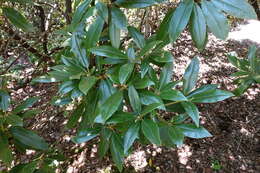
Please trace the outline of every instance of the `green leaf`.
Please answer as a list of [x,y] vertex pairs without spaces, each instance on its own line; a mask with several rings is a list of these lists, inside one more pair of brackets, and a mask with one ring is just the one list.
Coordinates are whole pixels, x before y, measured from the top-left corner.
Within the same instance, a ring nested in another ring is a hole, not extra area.
[[130,63],[126,64],[125,64],[120,67],[119,74],[119,80],[120,84],[125,84],[128,79],[130,76],[134,68],[134,64]]
[[161,41],[155,40],[156,41],[152,41],[144,45],[144,47],[143,47],[138,55],[138,57],[141,57],[147,54],[153,50],[157,44],[161,43]]
[[159,132],[159,128],[157,124],[153,121],[149,119],[144,119],[142,122],[142,131],[145,137],[152,143],[157,145],[161,145],[161,141]]
[[26,32],[33,32],[34,30],[34,28],[32,24],[30,24],[22,14],[13,8],[5,7],[3,9],[2,7],[3,13],[8,19],[9,19],[12,24]]
[[75,87],[75,82],[71,81],[66,81],[62,83],[59,87],[59,93],[63,94],[63,95],[68,93],[74,89],[75,89],[76,85]]
[[201,127],[196,127],[195,125],[191,124],[184,124],[180,125],[177,125],[175,126],[181,129],[182,129],[184,135],[191,138],[195,138],[197,139],[199,138],[212,137],[212,136],[205,128],[200,126]]
[[89,76],[87,77],[82,77],[79,83],[79,90],[82,92],[86,95],[87,95],[88,91],[95,85],[98,79],[94,76]]
[[11,115],[6,116],[6,123],[10,124],[8,125],[17,126],[23,126],[23,121],[21,117],[17,115],[13,114],[9,114]]
[[96,137],[96,135],[97,137],[100,131],[100,129],[96,128],[86,128],[81,130],[80,130],[75,137],[72,138],[72,140],[73,142],[78,144],[82,143],[87,142]]
[[134,80],[133,84],[136,89],[144,89],[150,86],[155,85],[155,83],[147,76],[145,76],[145,77],[141,79],[142,78],[137,78],[139,79]]
[[154,103],[158,103],[162,105],[157,108],[164,110],[165,110],[165,107],[163,102],[161,98],[152,92],[148,91],[143,91],[145,92],[141,92],[140,95],[140,99],[142,104],[145,105],[149,105]]
[[143,34],[140,33],[135,27],[129,26],[128,29],[129,34],[130,34],[133,39],[133,40],[137,46],[137,47],[141,49],[142,48],[144,47],[146,43],[145,44],[145,39],[143,35]]
[[166,63],[163,68],[160,75],[159,84],[159,90],[161,90],[164,86],[170,82],[173,74],[173,64],[171,61],[170,63]]
[[245,80],[232,92],[237,96],[239,96],[243,94],[254,82],[253,80]]
[[108,80],[101,80],[100,84],[99,85],[99,101],[102,105],[114,92],[115,94],[116,90],[113,86],[111,82]]
[[200,7],[200,6],[195,3],[194,6],[191,17],[190,31],[191,33],[192,39],[198,49],[201,51],[203,50],[206,44],[207,38],[207,34],[206,21],[202,11]]
[[97,17],[95,21],[91,24],[87,32],[86,33],[86,38],[85,45],[87,49],[94,47],[98,42],[103,28],[104,22],[104,21],[101,17]]
[[119,50],[113,47],[109,46],[98,46],[100,47],[91,48],[90,51],[94,54],[100,56],[102,56],[115,59],[128,59],[127,55],[126,55]]
[[8,93],[9,92],[7,92],[4,90],[0,89],[0,107],[3,111],[7,111],[8,108],[10,104],[10,97]]
[[209,28],[214,35],[219,38],[223,40],[224,40],[227,38],[229,31],[229,27],[227,18],[221,12],[218,8],[216,8],[212,2],[212,1],[203,0],[201,3],[202,10],[206,20],[206,22]]
[[194,94],[191,99],[192,102],[197,103],[213,103],[224,100],[233,96],[234,96],[234,94],[230,92],[222,90],[216,90],[212,92],[205,92],[197,94]]
[[89,65],[89,61],[87,55],[86,49],[83,47],[82,42],[82,38],[81,38],[82,36],[80,32],[74,32],[72,33],[71,42],[71,49],[77,59],[78,59],[82,66],[87,68]]
[[231,15],[239,18],[248,19],[257,19],[257,16],[253,7],[245,0],[213,0],[211,1],[215,6],[215,7],[224,11]]
[[48,76],[40,76],[42,77],[34,78],[32,81],[32,83],[47,83],[60,82],[58,80],[52,77]]
[[10,173],[34,173],[37,167],[38,163],[38,161],[32,161],[34,162],[30,162],[26,164],[20,164],[14,167],[10,170]]
[[185,0],[184,2],[183,0],[175,10],[170,21],[169,34],[170,38],[172,42],[176,41],[179,36],[184,29],[188,23],[190,18],[194,3],[194,1],[192,0]]
[[110,149],[112,157],[112,159],[121,173],[122,169],[123,170],[124,153],[124,151],[123,147],[122,140],[119,135],[115,134],[113,134],[111,138]]
[[253,73],[256,73],[257,71],[258,66],[257,68],[258,64],[259,66],[258,61],[256,54],[257,49],[255,45],[254,46],[250,46],[248,54],[248,58],[251,69]]
[[190,93],[191,91],[195,86],[198,78],[199,68],[199,61],[197,57],[195,57],[195,59],[194,57],[187,68],[186,68],[183,79],[183,91],[184,95],[186,95]]
[[0,160],[9,165],[10,165],[13,159],[12,152],[9,147],[8,138],[1,130],[0,133]]
[[180,129],[174,126],[170,126],[172,127],[169,127],[169,133],[168,131],[171,140],[172,142],[173,143],[179,147],[179,146],[183,145],[184,137],[183,131]]
[[118,28],[123,30],[127,30],[127,20],[124,14],[119,8],[113,7],[111,9],[111,22]]
[[19,113],[25,109],[30,107],[34,105],[33,104],[37,102],[39,99],[38,97],[31,97],[33,98],[29,98],[27,99],[18,106],[11,112],[14,114],[15,114]]
[[196,97],[196,95],[204,94],[208,93],[215,92],[216,88],[217,90],[218,85],[214,84],[208,84],[210,85],[205,85],[191,92],[187,97],[187,98]]
[[128,151],[136,139],[138,138],[140,126],[142,124],[138,123],[134,123],[136,124],[132,124],[127,131],[124,137],[124,152],[126,155]]
[[169,32],[170,22],[172,17],[174,13],[174,9],[170,9],[167,13],[159,27],[158,32],[157,30],[156,36],[157,40],[161,40],[163,41],[169,39],[168,37],[169,35],[168,30]]
[[132,46],[128,46],[130,47],[127,49],[127,54],[128,58],[131,63],[135,63],[135,51],[133,47]]
[[145,115],[149,113],[163,105],[162,103],[153,103],[151,104],[147,105],[149,106],[144,107],[143,112],[142,110],[141,115]]
[[98,154],[100,158],[104,157],[108,150],[110,145],[110,141],[112,133],[112,131],[110,129],[104,128],[101,130],[100,141],[98,148]]
[[237,57],[233,56],[230,54],[228,54],[228,59],[231,64],[240,69],[244,71],[249,71],[249,64],[246,60],[242,59],[238,59]]
[[165,100],[178,101],[187,101],[187,99],[180,91],[176,90],[169,89],[171,90],[164,90],[160,92],[160,97]]
[[97,10],[99,15],[103,18],[103,20],[107,22],[108,20],[108,10],[107,5],[99,1],[98,1],[95,6]]
[[101,107],[100,110],[100,112],[104,121],[108,120],[113,114],[114,113],[116,112],[123,99],[123,96],[122,91],[117,91],[117,92],[110,96]]
[[114,25],[116,24],[110,23],[109,28],[109,35],[111,43],[114,48],[119,48],[120,46],[120,36],[121,30]]
[[140,113],[141,111],[141,103],[138,93],[132,84],[131,86],[129,86],[128,90],[128,94],[131,106],[133,108],[134,112]]
[[78,24],[86,17],[86,12],[87,14],[89,10],[88,9],[89,5],[92,0],[86,0],[82,2],[77,8],[72,17],[72,22],[71,22],[73,27],[75,27],[72,29],[75,29]]
[[35,149],[43,150],[47,150],[48,149],[48,145],[44,140],[43,138],[39,136],[35,133],[29,130],[25,129],[21,127],[15,126],[17,127],[11,127],[10,130],[11,134],[13,135],[14,139],[18,140],[18,141],[27,146],[29,146]]
[[194,104],[190,102],[181,102],[181,104],[185,110],[188,115],[189,115],[196,125],[198,128],[199,126],[199,113],[198,109],[195,104]]
[[136,116],[133,115],[133,114],[125,112],[117,112],[119,113],[115,113],[111,118],[107,120],[106,124],[116,124],[123,123],[135,120]]
[[77,106],[77,107],[73,112],[70,117],[66,125],[69,129],[71,129],[77,125],[80,118],[83,114],[84,112],[84,105],[85,107],[84,103],[81,103],[81,104]]
[[116,3],[118,5],[125,8],[144,8],[150,6],[151,6],[157,3],[157,1],[155,0],[117,0]]
[[29,110],[22,114],[21,113],[21,117],[24,119],[27,118],[31,118],[36,115],[42,112],[41,111],[40,109],[32,109],[34,110]]

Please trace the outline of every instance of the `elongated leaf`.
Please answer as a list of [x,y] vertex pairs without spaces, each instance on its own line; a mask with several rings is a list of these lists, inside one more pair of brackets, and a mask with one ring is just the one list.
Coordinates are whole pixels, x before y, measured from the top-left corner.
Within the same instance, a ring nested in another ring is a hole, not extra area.
[[79,85],[79,90],[85,94],[86,95],[87,95],[88,91],[94,86],[97,80],[98,79],[94,76],[87,76],[89,77],[84,77],[80,80]]
[[131,26],[129,26],[128,29],[129,33],[133,39],[135,43],[138,47],[139,48],[143,48],[145,45],[145,40],[143,35],[135,28]]
[[183,125],[179,125],[175,126],[177,127],[181,129],[182,129],[184,135],[191,138],[197,138],[195,139],[209,137],[213,136],[205,129],[206,128],[199,126],[201,127],[196,127],[195,125],[191,124],[181,124]]
[[257,68],[258,62],[257,62],[258,60],[256,54],[257,49],[255,45],[253,47],[252,45],[249,49],[248,56],[249,63],[252,71],[254,73],[256,72],[258,67]]
[[85,107],[84,103],[81,103],[81,104],[77,106],[77,107],[73,112],[70,117],[66,125],[69,129],[70,129],[76,126],[77,125],[80,118],[83,114],[84,112],[84,105]]
[[199,61],[197,57],[195,57],[195,59],[194,57],[185,71],[185,73],[183,79],[183,91],[184,95],[187,95],[195,86],[198,78],[199,66]]
[[10,165],[13,159],[12,153],[9,147],[8,141],[8,137],[1,131],[0,132],[0,160],[9,165]]
[[3,13],[8,19],[9,19],[12,24],[26,32],[33,32],[34,30],[34,28],[32,24],[30,24],[22,14],[13,8],[5,7],[3,9],[2,7]]
[[112,85],[112,83],[108,80],[101,80],[100,84],[99,85],[99,101],[102,105],[114,92],[115,94],[116,90]]
[[149,113],[163,105],[162,103],[153,103],[151,104],[147,105],[149,106],[144,107],[143,112],[142,110],[141,115],[145,115]]
[[142,8],[150,6],[155,4],[158,2],[155,0],[117,0],[116,3],[118,5],[125,8]]
[[184,139],[184,135],[182,130],[174,126],[170,127],[169,128],[169,132],[168,132],[172,142],[179,147],[180,146],[183,144]]
[[247,19],[257,19],[257,16],[253,7],[245,0],[212,0],[212,2],[217,8],[222,10],[233,16],[240,18]]
[[145,137],[152,143],[157,145],[161,145],[161,141],[159,132],[159,128],[157,124],[153,121],[149,119],[144,119],[142,122],[142,131]]
[[169,34],[170,38],[172,42],[176,41],[180,34],[184,29],[188,23],[190,18],[193,7],[194,1],[192,0],[186,0],[181,2],[174,12],[174,13],[170,21]]
[[188,115],[189,115],[196,125],[198,128],[199,126],[199,112],[197,106],[190,102],[181,102],[181,104],[185,110]]
[[127,30],[127,20],[124,14],[119,8],[113,7],[111,9],[111,20],[114,25],[118,28],[123,30]]
[[157,44],[158,44],[162,41],[155,40],[155,41],[148,42],[148,43],[143,46],[145,47],[143,47],[138,55],[138,57],[141,57],[147,54],[153,50]]
[[6,117],[6,123],[11,125],[14,126],[23,126],[23,121],[21,117],[17,115],[13,114],[9,115]]
[[213,1],[208,1],[204,0],[201,2],[202,10],[204,15],[208,26],[211,32],[217,37],[224,40],[225,39],[227,38],[229,31],[229,27],[228,22],[225,16],[221,12],[220,10],[216,8],[212,2]]
[[104,121],[108,120],[117,110],[122,101],[123,97],[122,91],[117,91],[117,92],[110,96],[105,102],[100,109],[101,109],[100,112]]
[[162,70],[160,75],[159,86],[159,90],[161,90],[164,86],[170,82],[172,77],[173,71],[173,64],[171,61],[170,63],[166,63]]
[[134,64],[130,63],[126,64],[120,67],[119,74],[119,81],[121,84],[125,84],[127,80],[130,76],[134,68]]
[[113,47],[109,46],[98,46],[100,47],[91,48],[90,51],[94,54],[100,56],[102,56],[115,59],[128,59],[127,55],[126,55],[119,50]]
[[100,1],[98,1],[95,6],[98,12],[98,14],[102,17],[104,21],[108,22],[108,10],[107,5]]
[[170,9],[167,13],[159,27],[159,28],[156,35],[157,40],[161,40],[163,41],[170,38],[167,37],[169,37],[169,33],[168,30],[169,32],[170,22],[172,17],[174,13],[174,9]]
[[87,11],[88,13],[88,9],[90,2],[93,0],[86,0],[82,2],[77,8],[72,17],[72,26],[76,27],[74,29],[76,28],[77,24],[79,24],[86,16]]
[[88,30],[86,34],[86,38],[85,45],[87,49],[91,48],[95,46],[96,46],[97,42],[98,42],[103,28],[104,22],[104,21],[101,17],[97,17],[96,19],[91,25]]
[[135,88],[138,89],[143,89],[153,85],[155,85],[155,83],[147,76],[145,76],[142,80],[141,78],[134,80],[134,82],[133,83]]
[[120,36],[121,30],[115,26],[115,24],[111,22],[109,26],[109,35],[111,43],[113,47],[118,48],[120,47]]
[[123,112],[117,112],[119,113],[115,113],[110,119],[108,119],[106,123],[109,124],[116,124],[123,123],[135,120],[136,116],[132,115],[134,114]]
[[98,136],[100,129],[96,128],[85,128],[84,130],[80,130],[75,137],[72,138],[72,140],[73,142],[78,144],[82,143],[87,142],[92,139],[96,137],[97,136]]
[[199,95],[203,93],[204,94],[208,93],[215,92],[216,88],[217,90],[218,85],[214,84],[208,84],[210,85],[205,85],[195,90],[188,95],[187,98],[196,97],[196,95]]
[[111,152],[112,158],[114,162],[119,170],[121,172],[123,168],[124,155],[124,151],[123,147],[122,140],[117,134],[113,134],[111,138],[110,150]]
[[105,128],[103,128],[101,132],[100,138],[100,142],[98,148],[98,154],[100,158],[104,157],[108,150],[110,145],[110,141],[112,133],[113,132],[109,129]]
[[131,86],[129,86],[128,90],[128,94],[131,106],[133,108],[134,112],[140,113],[141,111],[141,103],[138,93],[132,84]]
[[34,161],[24,164],[20,164],[14,167],[10,170],[10,173],[34,173],[37,167],[38,163],[38,161]]
[[213,92],[207,92],[194,95],[192,97],[191,101],[197,103],[213,103],[224,100],[233,96],[234,96],[234,94],[230,92],[222,90],[216,90]]
[[230,54],[228,54],[228,59],[231,64],[240,69],[244,71],[249,71],[249,64],[246,60],[242,59],[238,59],[237,57]]
[[25,109],[29,107],[33,106],[33,104],[37,102],[39,99],[38,97],[31,97],[33,98],[29,98],[23,102],[12,111],[13,114],[15,114],[19,113]]
[[144,91],[146,92],[141,92],[140,95],[140,99],[142,104],[145,105],[149,105],[155,103],[159,103],[162,105],[157,108],[159,109],[165,110],[165,105],[164,107],[163,102],[161,98],[152,92],[148,91]]
[[206,44],[207,39],[207,35],[206,22],[205,18],[201,9],[199,5],[195,4],[194,5],[194,6],[191,17],[190,31],[192,36],[192,39],[198,49],[201,51],[203,50]]
[[187,101],[187,99],[181,92],[177,90],[172,90],[173,89],[169,90],[164,90],[161,92],[160,93],[160,97],[165,100],[178,101]]
[[134,142],[138,137],[139,133],[139,130],[141,125],[140,123],[136,123],[132,125],[131,125],[126,133],[124,137],[124,152],[126,155],[128,151]]
[[25,129],[21,127],[15,126],[17,127],[11,127],[10,130],[14,138],[23,144],[27,146],[29,146],[35,149],[43,150],[47,150],[48,149],[48,145],[44,140],[43,138],[39,136],[35,133],[29,130]]
[[7,111],[8,108],[10,104],[10,97],[8,93],[4,90],[0,89],[0,109],[4,110],[2,111]]

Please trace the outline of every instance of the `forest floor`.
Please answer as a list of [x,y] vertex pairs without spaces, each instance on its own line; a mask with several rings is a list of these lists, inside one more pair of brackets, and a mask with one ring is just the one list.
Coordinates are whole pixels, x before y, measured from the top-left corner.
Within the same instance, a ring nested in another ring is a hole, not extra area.
[[[201,121],[214,137],[199,140],[187,139],[182,147],[178,148],[157,147],[152,145],[146,146],[136,145],[134,152],[126,160],[126,165],[125,172],[170,173],[210,173],[214,172],[225,173],[255,173],[260,172],[260,86],[254,86],[241,97],[236,97],[214,104],[199,104]],[[45,138],[48,143],[52,144],[61,151],[69,159],[63,162],[59,167],[59,172],[78,173],[94,173],[98,172],[103,173],[116,172],[112,164],[108,157],[102,160],[97,157],[97,148],[98,138],[81,145],[76,145],[70,141],[70,137],[75,134],[75,130],[66,130],[65,125],[67,113],[61,108],[55,107],[48,103],[57,92],[57,86],[48,84],[38,84],[15,91],[12,96],[17,101],[33,96],[41,96],[41,100],[35,106],[42,109],[42,113],[26,121],[26,127],[36,131]],[[232,37],[226,41],[217,40],[214,36],[209,35],[209,42],[205,50],[200,53],[193,45],[189,32],[184,32],[178,41],[169,47],[175,59],[174,79],[179,79],[183,74],[184,70],[191,58],[198,56],[201,63],[199,85],[206,84],[219,84],[220,88],[229,90],[233,90],[236,87],[232,84],[233,78],[229,76],[237,70],[228,62],[226,54],[235,50],[240,57],[246,57],[248,46],[253,42],[260,46],[260,42],[241,37],[240,41],[233,40],[233,33],[240,30],[235,28],[231,35]],[[23,155],[16,159],[25,162],[33,156],[31,155]],[[260,35],[258,36],[253,36],[260,39]]]

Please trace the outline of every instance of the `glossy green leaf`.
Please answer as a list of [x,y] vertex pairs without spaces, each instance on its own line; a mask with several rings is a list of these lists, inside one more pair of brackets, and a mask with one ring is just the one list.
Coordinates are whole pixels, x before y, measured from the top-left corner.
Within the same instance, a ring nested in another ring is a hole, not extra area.
[[98,1],[95,6],[98,12],[98,14],[102,17],[104,21],[108,22],[108,10],[107,5],[100,1]]
[[195,57],[195,59],[194,57],[187,68],[186,68],[183,79],[183,91],[184,95],[186,95],[190,93],[195,86],[197,82],[199,70],[199,61],[197,57]]
[[133,121],[135,120],[136,116],[130,113],[124,112],[119,112],[115,113],[110,119],[108,119],[106,123],[109,124],[116,124],[128,122]]
[[119,48],[120,46],[120,38],[121,30],[115,26],[115,24],[111,22],[109,26],[109,35],[111,43],[114,48]]
[[72,140],[73,142],[78,144],[82,143],[87,142],[96,137],[97,136],[98,136],[100,130],[96,128],[86,128],[84,129],[79,131],[76,136],[72,138]]
[[145,105],[151,105],[149,104],[158,103],[162,105],[157,108],[160,109],[165,110],[165,106],[162,104],[164,104],[161,98],[152,92],[150,91],[144,91],[140,93],[140,99],[142,104]]
[[86,38],[85,45],[87,49],[94,47],[98,42],[103,28],[104,22],[104,21],[101,17],[97,17],[95,21],[91,24],[87,32],[86,33]]
[[150,6],[155,4],[158,2],[155,0],[117,0],[116,3],[118,5],[125,8],[142,8]]
[[112,133],[112,131],[110,129],[104,128],[101,130],[100,141],[98,148],[98,154],[100,158],[104,157],[108,150],[110,145],[110,141]]
[[77,125],[80,118],[83,114],[84,112],[84,105],[85,107],[84,103],[81,103],[81,104],[77,106],[77,107],[70,116],[70,117],[66,125],[69,129],[70,129],[76,126]]
[[163,105],[162,103],[153,103],[151,104],[147,105],[149,106],[144,107],[143,112],[142,110],[141,115],[145,115],[149,113]]
[[190,102],[181,102],[181,104],[185,110],[188,115],[189,115],[196,125],[198,128],[199,126],[199,111],[195,104],[194,104]]
[[123,96],[122,91],[117,91],[117,92],[110,96],[105,102],[100,109],[100,112],[104,121],[108,120],[113,114],[114,113],[116,112],[123,99]]
[[132,73],[134,68],[134,64],[130,63],[126,64],[125,64],[120,67],[119,74],[119,80],[120,84],[125,84],[128,79]]
[[10,170],[10,173],[34,173],[37,167],[38,163],[38,161],[34,161],[24,164],[20,164],[14,167]]
[[234,94],[230,92],[222,90],[216,90],[212,92],[207,92],[196,94],[192,96],[191,101],[197,103],[213,103],[224,100],[233,96],[234,96]]
[[111,138],[110,148],[111,156],[112,154],[112,159],[121,173],[122,169],[123,170],[124,153],[124,150],[121,137],[119,135],[115,134],[113,134]]
[[38,97],[31,97],[33,98],[29,98],[27,99],[15,108],[12,112],[14,114],[15,114],[19,113],[25,109],[30,107],[34,105],[33,104],[37,102],[39,99]]
[[196,95],[204,94],[208,93],[215,92],[216,88],[217,90],[218,85],[214,84],[210,84],[208,85],[204,85],[201,87],[197,89],[196,89],[190,93],[187,97],[187,98],[196,97]]
[[9,165],[10,165],[13,159],[12,152],[9,147],[8,138],[1,130],[0,133],[0,160]]
[[187,101],[187,99],[181,92],[177,90],[172,90],[172,89],[170,90],[164,90],[160,92],[160,97],[165,100],[178,101]]
[[31,118],[36,115],[42,112],[41,111],[40,109],[32,109],[34,110],[29,110],[25,112],[22,114],[21,113],[21,117],[24,119],[27,118]]
[[64,95],[68,93],[74,89],[76,87],[74,82],[72,81],[66,81],[62,83],[59,87],[59,93],[63,94]]
[[98,46],[100,47],[91,48],[90,51],[94,54],[100,56],[102,56],[115,59],[128,59],[127,55],[126,55],[119,50],[113,47],[109,46]]
[[13,114],[9,114],[11,115],[6,116],[6,123],[13,126],[23,126],[23,121],[21,117],[17,115]]
[[128,29],[129,34],[130,34],[133,39],[133,40],[137,46],[138,48],[142,48],[144,47],[146,43],[145,44],[145,39],[143,35],[144,34],[142,34],[135,28],[131,26],[129,26]]
[[169,132],[168,132],[172,142],[179,147],[180,146],[183,144],[184,139],[184,135],[182,130],[181,129],[174,126],[170,127],[169,128]]
[[253,73],[256,73],[257,69],[256,71],[258,64],[259,66],[257,57],[256,55],[257,49],[255,45],[254,46],[250,46],[248,53],[248,58],[251,69]]
[[27,146],[29,146],[35,149],[43,150],[47,150],[48,149],[48,145],[44,140],[43,138],[39,136],[35,133],[29,130],[25,129],[21,127],[15,126],[17,127],[11,127],[10,130],[11,134],[13,135],[14,139],[18,140],[18,141]]
[[200,7],[200,6],[195,3],[193,9],[191,17],[190,31],[191,33],[192,39],[198,49],[201,51],[203,50],[206,44],[207,38],[207,32],[206,21],[202,11]]
[[108,80],[101,80],[100,84],[99,85],[99,101],[102,105],[114,92],[115,94],[116,90],[113,86],[111,82]]
[[128,151],[134,142],[138,137],[139,133],[139,131],[141,124],[137,122],[137,123],[131,125],[127,131],[124,137],[124,152],[126,155]]
[[159,85],[159,90],[161,90],[164,86],[170,82],[173,74],[173,64],[172,62],[170,63],[166,63],[163,68],[160,74]]
[[145,44],[144,47],[143,47],[138,55],[138,57],[141,57],[147,54],[153,50],[157,44],[158,44],[162,41],[154,40],[156,41],[152,41]]
[[89,4],[90,4],[92,0],[86,0],[82,2],[77,8],[72,17],[72,26],[76,27],[78,23],[79,24],[86,16],[87,11],[88,13]]
[[128,90],[128,94],[130,102],[131,107],[133,108],[134,112],[140,113],[141,111],[141,103],[138,92],[136,90],[132,84],[131,86],[129,86]]
[[10,97],[8,93],[9,92],[7,92],[4,90],[0,89],[0,109],[4,110],[2,111],[7,111],[8,108],[10,104]]
[[212,2],[212,1],[203,0],[201,3],[202,10],[206,20],[206,22],[211,32],[217,37],[224,40],[225,39],[227,38],[229,31],[229,27],[227,18],[222,13],[219,9],[216,8]]
[[9,19],[12,24],[26,32],[33,32],[34,30],[34,29],[33,25],[29,23],[25,17],[19,12],[13,8],[5,7],[3,9],[2,7],[3,13],[8,19]]
[[240,69],[244,71],[249,71],[249,64],[246,60],[242,59],[238,59],[237,57],[230,54],[228,54],[228,59],[231,64]]
[[239,18],[248,19],[257,19],[257,16],[253,7],[245,0],[212,0],[212,2],[215,6],[215,7],[224,11],[231,15]]
[[109,10],[111,10],[111,22],[118,28],[123,30],[127,30],[127,21],[126,17],[123,12],[123,10],[122,12],[119,8],[113,7]]
[[159,27],[158,32],[157,30],[156,36],[157,40],[161,40],[163,41],[169,39],[168,36],[169,38],[169,33],[168,33],[170,25],[170,22],[172,17],[174,13],[174,9],[170,9],[167,13]]
[[155,83],[147,76],[146,76],[142,79],[143,78],[139,78],[135,80],[134,80],[133,84],[136,89],[144,89],[150,86],[155,85]]
[[153,121],[149,119],[144,119],[142,122],[142,131],[145,137],[152,143],[157,145],[161,145],[161,141],[159,132],[159,128],[157,124]]
[[179,36],[184,29],[188,23],[190,18],[194,3],[194,1],[192,0],[185,0],[184,2],[183,0],[175,10],[174,13],[171,18],[170,23],[169,31],[169,35],[172,42],[176,41]]
[[86,95],[87,95],[88,91],[94,86],[98,79],[94,76],[87,76],[89,77],[85,77],[81,78],[80,82],[79,83],[79,90],[82,92]]
[[179,128],[182,129],[184,135],[191,138],[195,138],[197,139],[199,138],[212,137],[212,136],[205,128],[200,126],[201,127],[196,127],[195,125],[191,124],[183,124],[181,125],[180,125],[175,126]]

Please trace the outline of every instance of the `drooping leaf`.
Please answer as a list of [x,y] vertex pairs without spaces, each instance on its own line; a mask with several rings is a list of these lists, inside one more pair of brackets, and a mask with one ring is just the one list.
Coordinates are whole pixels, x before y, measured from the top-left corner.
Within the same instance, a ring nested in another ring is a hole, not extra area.
[[75,137],[72,138],[72,140],[73,142],[78,144],[82,143],[87,142],[92,139],[96,137],[97,136],[98,136],[100,129],[96,128],[86,128],[81,130],[80,130]]
[[257,68],[260,68],[256,66],[260,65],[258,64],[258,60],[256,54],[257,49],[255,45],[253,47],[252,45],[249,49],[248,54],[248,58],[251,69],[253,73],[256,73],[257,72]]
[[88,11],[89,5],[92,0],[86,0],[82,2],[77,8],[72,17],[72,22],[71,22],[73,27],[75,27],[72,29],[76,29],[77,25],[86,17],[86,13],[88,13],[89,9]]
[[181,129],[182,129],[184,135],[191,138],[197,138],[195,139],[209,137],[213,136],[205,129],[206,128],[199,126],[201,127],[196,127],[195,125],[191,124],[184,124],[180,125],[177,125],[175,126]]
[[141,111],[141,103],[138,92],[136,90],[132,84],[131,86],[129,86],[128,90],[128,94],[131,106],[133,108],[134,112],[140,113]]
[[191,33],[192,39],[198,49],[201,51],[203,50],[206,44],[207,39],[207,35],[206,22],[205,18],[201,9],[200,6],[195,3],[193,9],[191,17],[190,31]]
[[195,86],[198,78],[199,66],[199,61],[197,57],[195,57],[195,59],[194,57],[187,68],[186,67],[185,73],[183,79],[183,91],[184,95],[187,95]]
[[172,77],[173,71],[173,64],[171,61],[170,63],[166,63],[161,72],[159,82],[159,90],[161,90],[164,86],[170,82]]
[[104,157],[108,150],[110,145],[110,141],[112,133],[112,131],[111,130],[107,128],[104,128],[101,130],[100,141],[98,148],[98,154],[100,158]]
[[29,98],[27,99],[15,108],[12,112],[14,114],[20,113],[20,112],[29,107],[33,106],[33,104],[37,102],[39,99],[38,97],[31,97],[33,98]]
[[253,7],[245,0],[212,0],[212,2],[215,6],[215,7],[224,11],[231,15],[239,18],[248,19],[257,19],[257,16]]
[[94,76],[87,76],[89,77],[85,77],[81,78],[81,79],[79,83],[79,90],[82,92],[86,95],[87,95],[88,91],[94,86],[97,80],[98,79]]
[[29,146],[35,149],[43,150],[47,150],[48,149],[48,145],[44,140],[43,138],[39,136],[35,133],[29,130],[25,129],[22,127],[15,126],[17,127],[12,127],[11,126],[10,131],[14,138],[23,144],[27,146]]
[[109,124],[116,124],[128,122],[135,120],[136,116],[130,113],[124,112],[117,112],[119,113],[115,113],[110,119],[108,119],[106,123]]
[[24,164],[20,164],[14,167],[10,170],[10,173],[34,173],[37,167],[38,163],[38,161],[34,161]]
[[95,6],[97,10],[99,15],[103,18],[103,20],[107,22],[108,20],[108,9],[106,4],[100,1],[98,1]]
[[181,102],[181,104],[185,110],[188,115],[189,115],[196,125],[198,128],[199,126],[199,112],[197,106],[190,102]]
[[118,5],[125,8],[144,8],[155,4],[158,2],[155,0],[117,0],[116,3]]
[[100,47],[91,48],[90,51],[94,54],[100,56],[102,56],[115,59],[128,59],[127,55],[126,55],[119,50],[113,47],[109,46],[98,46]]
[[149,119],[144,119],[142,122],[142,131],[145,137],[152,143],[157,145],[161,145],[161,141],[159,132],[159,128],[157,124],[153,121]]
[[183,144],[184,139],[184,135],[182,130],[178,128],[174,127],[176,126],[173,126],[169,127],[169,132],[168,132],[172,142],[179,147],[180,146]]
[[142,104],[145,105],[150,105],[154,103],[158,103],[161,104],[158,108],[159,109],[165,110],[165,106],[163,104],[164,104],[161,98],[152,92],[150,91],[144,91],[140,93],[140,99]]
[[128,64],[125,64],[120,67],[119,74],[119,81],[121,84],[125,84],[127,80],[130,76],[134,68],[134,64],[130,63],[126,63]]
[[216,8],[212,2],[212,1],[203,0],[201,3],[202,10],[206,20],[207,25],[212,33],[217,37],[223,40],[224,40],[227,38],[229,31],[229,27],[227,19],[221,12],[218,8]]
[[169,35],[172,42],[176,41],[179,36],[184,29],[188,23],[190,18],[194,3],[194,1],[192,0],[185,0],[184,2],[183,0],[175,10],[174,13],[171,18],[170,22],[169,31]]
[[6,123],[13,126],[23,126],[23,121],[21,117],[17,115],[13,114],[11,114],[7,116],[6,119]]
[[0,133],[0,160],[9,165],[10,165],[13,159],[12,153],[9,147],[8,138],[1,130]]
[[180,91],[176,90],[169,89],[171,90],[164,90],[160,92],[160,97],[165,100],[178,101],[187,101],[187,99]]
[[159,27],[159,28],[156,35],[157,40],[166,40],[168,39],[169,41],[167,42],[171,41],[169,40],[168,36],[169,38],[169,34],[168,30],[169,32],[170,22],[172,17],[174,13],[174,9],[170,9],[167,13]]
[[113,160],[120,172],[121,172],[123,168],[124,154],[124,150],[121,137],[120,136],[116,134],[112,134],[110,146],[110,149],[112,157]]
[[8,108],[10,104],[10,97],[8,93],[4,90],[0,89],[0,109],[4,110],[2,111],[7,111]]
[[123,30],[127,30],[127,20],[124,14],[119,8],[113,7],[109,10],[111,10],[111,20],[114,25],[118,28]]
[[84,111],[84,105],[85,107],[84,103],[81,103],[81,104],[77,106],[77,107],[72,113],[70,116],[70,117],[66,125],[69,129],[70,129],[76,126],[81,116],[83,115]]
[[129,33],[133,39],[133,40],[138,47],[139,48],[143,48],[145,45],[145,40],[143,35],[135,28],[131,26],[129,26],[128,29]]
[[149,113],[163,105],[162,103],[153,103],[151,104],[147,105],[149,106],[144,107],[144,108],[140,114],[143,115],[145,115]]
[[139,133],[139,130],[141,125],[140,123],[136,123],[132,125],[131,125],[126,133],[124,137],[124,153],[126,154],[134,142],[138,137]]
[[19,12],[13,8],[5,7],[3,9],[2,7],[3,13],[8,19],[9,19],[12,24],[26,32],[33,32],[34,30],[34,29],[33,25],[29,23],[25,17]]
[[109,35],[111,43],[114,48],[119,48],[120,46],[120,38],[121,30],[115,26],[115,24],[111,22],[109,26]]

